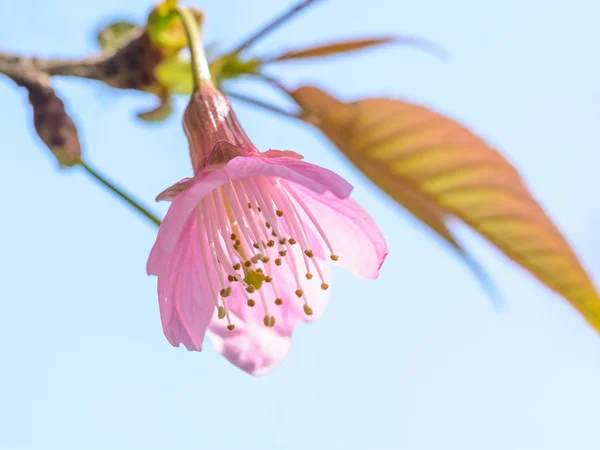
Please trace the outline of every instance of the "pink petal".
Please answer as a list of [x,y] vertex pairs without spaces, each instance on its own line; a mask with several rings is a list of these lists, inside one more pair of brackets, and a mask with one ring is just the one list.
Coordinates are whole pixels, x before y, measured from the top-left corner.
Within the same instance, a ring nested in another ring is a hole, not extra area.
[[221,321],[218,325],[211,325],[208,335],[211,340],[216,351],[222,354],[230,362],[241,369],[254,376],[260,376],[277,367],[285,358],[290,348],[291,337],[278,335],[268,328],[255,326],[239,327],[232,331],[227,330]]
[[[181,239],[173,258],[169,261],[168,268],[158,279],[158,290],[159,304],[164,334],[173,346],[179,346],[182,342],[188,350],[201,351],[205,333],[215,309],[214,303],[206,294],[209,288],[207,276],[211,273],[201,263],[202,259],[199,254],[200,248],[192,239]],[[198,236],[196,223],[194,220],[190,225],[185,236],[189,237]]]
[[225,169],[232,180],[239,180],[255,176],[278,177],[300,184],[318,193],[330,191],[340,198],[344,198],[349,196],[353,188],[348,182],[334,172],[294,158],[286,157],[273,157],[269,158],[257,157],[236,157],[229,162]]
[[181,192],[174,198],[166,215],[159,229],[156,241],[151,251],[147,265],[147,274],[159,275],[164,269],[167,258],[179,241],[182,231],[191,214],[205,195],[223,184],[228,180],[226,172],[222,170],[216,170],[196,176],[192,184]]
[[372,279],[377,278],[381,267],[388,253],[386,241],[379,228],[370,216],[357,202],[350,198],[339,198],[329,192],[317,193],[301,185],[289,183],[290,187],[296,191],[318,221],[329,240],[335,253],[339,258],[339,264],[349,271],[360,277]]

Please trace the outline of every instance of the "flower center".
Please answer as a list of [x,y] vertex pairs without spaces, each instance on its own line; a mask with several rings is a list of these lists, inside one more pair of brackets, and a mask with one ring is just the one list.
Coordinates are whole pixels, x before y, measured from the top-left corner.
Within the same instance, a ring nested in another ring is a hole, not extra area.
[[233,181],[206,195],[197,209],[200,227],[200,238],[204,267],[213,267],[217,277],[208,275],[209,286],[218,312],[218,319],[227,319],[229,331],[235,328],[229,313],[228,299],[237,288],[246,300],[248,307],[254,308],[259,300],[264,312],[264,326],[275,327],[275,317],[270,313],[271,308],[283,305],[283,299],[278,290],[278,280],[291,276],[293,283],[285,282],[283,286],[294,286],[294,294],[302,304],[303,311],[307,316],[313,313],[303,288],[303,283],[308,283],[316,275],[320,281],[320,289],[327,290],[328,286],[314,251],[308,243],[311,238],[320,242],[313,242],[321,251],[324,243],[330,253],[330,257],[334,262],[338,259],[324,231],[301,197],[286,180],[264,177],[255,177],[250,179]]

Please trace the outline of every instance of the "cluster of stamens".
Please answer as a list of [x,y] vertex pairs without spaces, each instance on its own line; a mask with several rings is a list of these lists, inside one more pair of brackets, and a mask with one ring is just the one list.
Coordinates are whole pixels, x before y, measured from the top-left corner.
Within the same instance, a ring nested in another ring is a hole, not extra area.
[[[285,180],[263,177],[255,177],[247,180],[232,181],[206,195],[197,209],[200,226],[200,240],[204,266],[214,268],[216,276],[207,275],[219,319],[226,319],[230,331],[236,327],[231,320],[227,302],[234,289],[239,289],[245,298],[248,307],[255,308],[259,301],[264,312],[263,324],[267,327],[275,327],[275,316],[270,313],[272,305],[281,306],[284,302],[277,289],[277,279],[286,272],[291,273],[295,283],[294,293],[303,304],[303,310],[306,315],[313,315],[301,283],[301,272],[309,282],[317,275],[320,282],[320,288],[326,290],[329,286],[323,276],[320,264],[308,243],[308,231],[315,232],[329,250],[331,260],[338,260],[325,233],[302,199]],[[293,251],[297,244],[300,250]]]

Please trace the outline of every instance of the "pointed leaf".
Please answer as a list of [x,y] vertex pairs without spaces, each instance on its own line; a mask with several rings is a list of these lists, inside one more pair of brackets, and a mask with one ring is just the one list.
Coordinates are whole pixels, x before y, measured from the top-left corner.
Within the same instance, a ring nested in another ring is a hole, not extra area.
[[[291,94],[304,111],[305,119],[319,128],[346,156],[384,191],[420,218],[418,210],[406,201],[406,192],[417,192],[426,198],[425,205],[435,204],[450,217],[456,217],[476,230],[514,261],[528,270],[551,289],[564,296],[588,321],[596,330],[600,332],[600,300],[594,286],[567,242],[531,194],[517,171],[505,158],[469,130],[450,119],[421,106],[390,99],[368,99],[346,104],[313,87],[302,87]],[[441,234],[439,228],[431,227]]]
[[163,96],[159,96],[159,102],[157,106],[150,110],[137,113],[137,116],[142,120],[146,122],[160,122],[168,118],[172,114],[173,110],[173,106],[171,102],[171,98],[167,93]]
[[265,62],[271,62],[324,57],[366,49],[371,47],[394,43],[403,44],[419,47],[437,56],[444,56],[444,52],[439,47],[432,43],[419,38],[408,36],[389,36],[385,37],[368,38],[338,41],[297,50],[291,50],[277,56],[265,59]]
[[135,24],[124,21],[119,21],[104,27],[97,34],[97,40],[102,50],[107,51],[115,50],[121,47],[123,43],[127,42],[129,32],[137,27]]

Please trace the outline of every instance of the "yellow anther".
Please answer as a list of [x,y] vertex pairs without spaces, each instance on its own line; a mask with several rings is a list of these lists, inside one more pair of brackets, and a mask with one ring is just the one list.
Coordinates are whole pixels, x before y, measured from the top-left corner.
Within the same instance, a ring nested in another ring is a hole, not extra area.
[[251,267],[252,263],[252,262],[248,260],[249,261],[245,261],[244,266],[247,267]]
[[310,258],[312,258],[314,255],[313,251],[310,249],[305,250],[304,254]]
[[275,317],[273,316],[271,316],[269,320],[269,327],[274,327],[276,322]]
[[266,327],[269,327],[270,325],[270,317],[268,316],[264,316],[263,322]]
[[327,283],[322,283],[320,287],[321,287],[322,290],[327,290],[329,286]]
[[279,238],[279,242],[281,245],[285,245],[287,241],[287,239],[285,238],[281,238],[280,240]]
[[272,277],[268,276],[266,276],[264,280],[266,282],[270,282],[272,281]]
[[230,236],[230,238],[232,241],[236,241],[237,237],[235,233],[232,233]]
[[232,290],[231,287],[229,287],[221,289],[220,294],[223,297],[228,297],[231,293]]
[[276,258],[274,261],[277,266],[281,266],[282,262],[280,258]]
[[279,255],[283,257],[287,255],[287,250],[281,250],[280,252],[279,250]]
[[306,315],[311,315],[313,314],[313,310],[306,304],[304,304],[303,307],[303,309]]
[[274,244],[274,240],[269,240],[267,243],[267,247],[273,247],[275,243]]
[[221,319],[225,318],[226,314],[226,311],[224,307],[223,306],[219,306],[218,309],[218,318]]
[[231,331],[235,329],[235,325],[233,324],[228,324],[227,327],[228,330]]
[[336,261],[338,261],[339,257],[338,255],[333,254],[330,256],[331,260]]
[[276,210],[276,215],[279,217],[283,216],[284,212],[283,214],[283,211],[279,210]]
[[255,302],[253,299],[248,299],[247,304],[250,307],[254,307],[256,303]]
[[239,263],[234,264],[232,267],[234,270],[239,270],[241,268],[241,264]]
[[275,304],[279,306],[282,305],[283,301],[281,298],[276,298],[275,300]]
[[253,293],[257,290],[256,289],[253,285],[250,285],[246,287],[246,291],[249,293]]
[[288,241],[290,245],[292,245],[296,244],[296,240],[294,238],[290,238]]
[[265,262],[265,264],[269,262],[270,258],[266,256],[261,259],[264,264]]
[[313,278],[313,275],[310,273],[306,273],[305,277],[309,280]]
[[302,297],[303,295],[303,290],[301,289],[297,289],[295,292],[295,293],[298,297]]

